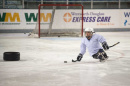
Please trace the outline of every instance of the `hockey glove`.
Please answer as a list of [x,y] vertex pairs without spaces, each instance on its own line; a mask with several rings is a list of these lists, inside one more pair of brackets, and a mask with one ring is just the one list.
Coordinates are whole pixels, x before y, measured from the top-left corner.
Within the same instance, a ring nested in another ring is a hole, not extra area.
[[81,53],[77,56],[77,61],[81,61],[81,60],[83,56]]
[[104,50],[108,50],[109,48],[108,44],[106,43],[108,42],[104,42],[103,41],[102,46]]

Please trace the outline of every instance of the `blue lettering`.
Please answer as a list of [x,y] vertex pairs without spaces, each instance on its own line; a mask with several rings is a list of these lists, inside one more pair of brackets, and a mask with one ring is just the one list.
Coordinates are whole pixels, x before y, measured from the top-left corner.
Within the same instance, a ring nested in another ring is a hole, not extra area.
[[98,17],[97,20],[97,22],[110,22],[110,18],[112,17]]
[[75,22],[76,21],[76,17],[73,17],[72,23],[73,22]]
[[86,22],[95,22],[95,18],[97,17],[87,17]]
[[93,17],[93,21],[91,22],[95,22],[96,17]]
[[80,22],[82,19],[82,17],[73,17],[72,23],[73,22]]
[[[96,17],[83,17],[83,22],[95,22]],[[73,22],[81,22],[82,21],[82,17],[73,17],[72,23]]]
[[129,17],[130,16],[130,12],[128,13],[129,12],[124,12],[124,16],[127,17]]
[[86,22],[89,22],[89,17],[87,17]]
[[83,17],[83,21],[85,22],[86,18],[87,17]]
[[79,17],[76,17],[76,22],[79,22]]

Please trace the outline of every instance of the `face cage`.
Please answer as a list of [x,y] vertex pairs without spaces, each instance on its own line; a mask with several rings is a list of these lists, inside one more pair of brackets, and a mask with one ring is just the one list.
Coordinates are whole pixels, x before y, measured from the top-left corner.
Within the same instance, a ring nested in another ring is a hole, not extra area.
[[85,34],[86,37],[86,32],[91,32],[91,35],[93,35],[93,32],[91,31],[88,31],[84,32]]

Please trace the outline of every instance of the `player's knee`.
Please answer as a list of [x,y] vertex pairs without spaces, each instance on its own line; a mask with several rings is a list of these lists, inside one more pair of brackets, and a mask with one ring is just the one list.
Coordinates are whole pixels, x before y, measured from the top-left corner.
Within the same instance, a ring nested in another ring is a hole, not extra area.
[[92,57],[95,59],[98,59],[98,55],[96,54],[95,53]]
[[99,49],[99,51],[91,57],[95,58],[93,59],[102,59],[103,57],[107,58],[108,57],[106,53],[105,53],[103,49]]

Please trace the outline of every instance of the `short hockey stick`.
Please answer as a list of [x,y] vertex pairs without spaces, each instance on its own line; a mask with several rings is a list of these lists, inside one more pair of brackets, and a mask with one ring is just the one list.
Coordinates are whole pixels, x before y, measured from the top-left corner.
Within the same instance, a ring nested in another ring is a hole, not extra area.
[[116,43],[111,46],[109,46],[109,48],[113,47],[121,42],[118,42]]

